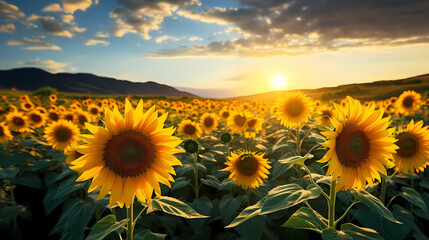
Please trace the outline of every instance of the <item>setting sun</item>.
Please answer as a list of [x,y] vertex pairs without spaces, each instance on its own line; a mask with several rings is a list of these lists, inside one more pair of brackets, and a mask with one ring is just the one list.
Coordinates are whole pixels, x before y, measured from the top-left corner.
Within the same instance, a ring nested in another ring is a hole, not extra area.
[[287,80],[285,76],[283,75],[276,75],[271,78],[271,86],[276,89],[281,89],[285,87],[286,86]]

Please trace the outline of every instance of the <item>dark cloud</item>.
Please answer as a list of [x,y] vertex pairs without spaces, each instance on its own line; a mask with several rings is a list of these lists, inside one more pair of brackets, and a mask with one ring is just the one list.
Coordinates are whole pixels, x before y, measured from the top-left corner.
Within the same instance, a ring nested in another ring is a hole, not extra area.
[[54,17],[48,16],[43,16],[33,15],[27,18],[28,21],[38,21],[40,24],[42,30],[57,36],[61,36],[71,38],[78,32],[79,34],[87,30],[84,28],[80,28],[76,26],[72,23],[72,24],[65,25],[61,22],[57,22]]
[[239,8],[226,9],[222,8],[207,8],[199,12],[184,10],[177,11],[177,15],[204,22],[231,25],[237,32],[247,35],[242,38],[223,42],[213,42],[207,45],[182,46],[174,49],[165,49],[148,55],[154,57],[184,56],[233,55],[256,56],[268,56],[286,54],[298,54],[306,51],[325,50],[334,50],[339,48],[348,47],[383,45],[401,45],[415,43],[428,42],[429,30],[429,0],[383,0],[379,1],[369,0],[323,0],[318,1],[310,0],[289,1],[271,0],[241,0]]

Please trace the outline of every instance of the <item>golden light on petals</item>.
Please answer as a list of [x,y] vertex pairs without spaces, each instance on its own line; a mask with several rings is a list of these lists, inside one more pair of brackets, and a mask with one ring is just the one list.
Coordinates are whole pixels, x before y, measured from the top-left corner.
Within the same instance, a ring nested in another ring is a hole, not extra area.
[[276,112],[275,110],[275,115],[282,125],[289,128],[298,127],[302,124],[307,122],[310,118],[310,115],[313,110],[312,102],[311,99],[301,92],[290,92],[284,97],[276,101],[275,106]]
[[4,123],[0,123],[0,143],[3,143],[1,144],[8,142],[11,138],[12,140],[13,136],[10,132],[8,126]]
[[76,146],[79,140],[79,135],[80,131],[78,127],[71,122],[63,119],[56,122],[51,123],[45,128],[44,133],[44,137],[51,146],[55,149],[61,150],[65,152],[72,150],[73,147]]
[[186,136],[188,138],[197,138],[201,136],[202,132],[202,131],[198,123],[192,121],[188,119],[181,121],[178,127],[178,134]]
[[396,102],[398,112],[401,114],[407,115],[414,115],[414,112],[421,108],[421,104],[422,106],[421,96],[420,94],[414,91],[404,91],[399,97]]

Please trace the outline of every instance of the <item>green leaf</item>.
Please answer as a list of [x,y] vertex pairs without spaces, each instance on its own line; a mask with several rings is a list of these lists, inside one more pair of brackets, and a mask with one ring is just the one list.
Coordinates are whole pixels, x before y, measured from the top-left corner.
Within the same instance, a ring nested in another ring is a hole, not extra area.
[[364,190],[360,190],[358,191],[354,189],[353,188],[350,192],[354,195],[354,197],[367,206],[380,215],[389,220],[396,223],[400,223],[395,218],[390,210],[389,210],[384,206],[380,200]]
[[383,239],[375,230],[368,228],[362,228],[350,223],[346,223],[341,226],[341,230],[339,231],[338,231],[333,228],[329,228],[322,231],[322,236],[323,240],[340,240],[338,239],[345,240],[383,240]]
[[202,178],[200,179],[203,184],[210,186],[217,189],[221,183],[215,176],[211,175],[207,175],[206,178],[207,179]]
[[68,195],[63,196],[59,198],[55,198],[56,193],[58,189],[58,185],[57,184],[53,184],[48,187],[48,188],[45,196],[43,200],[43,202],[45,210],[46,215],[50,214],[51,212],[68,198]]
[[149,229],[145,229],[141,231],[140,231],[134,235],[133,239],[136,240],[163,240],[168,235],[166,234],[154,233],[150,230]]
[[289,170],[293,168],[293,165],[291,164],[282,164],[275,160],[273,168],[272,173],[271,179],[274,180],[278,178],[282,175]]
[[[116,221],[116,216],[114,215],[109,215],[100,220],[93,226],[91,231],[86,239],[87,240],[100,240],[104,239],[107,235],[113,232],[126,225],[129,219],[125,219],[119,222]],[[140,238],[143,239],[145,238]]]
[[280,163],[285,164],[296,164],[304,166],[305,165],[304,163],[305,161],[314,157],[312,154],[307,154],[304,156],[294,156],[287,158],[278,160]]
[[267,214],[289,208],[298,204],[304,201],[317,198],[321,195],[322,189],[316,184],[309,184],[305,190],[299,185],[295,183],[275,187],[274,189],[270,190],[268,194],[261,210],[260,214]]
[[171,189],[171,191],[173,191],[187,186],[190,182],[190,180],[185,178],[186,177],[179,177],[181,178],[177,178],[174,183]]
[[235,198],[231,197],[233,196],[229,194],[227,195],[223,196],[219,204],[219,208],[223,221],[224,219],[224,223],[230,222],[238,209],[241,205],[243,201],[243,197],[239,196]]
[[72,176],[74,177],[71,177],[60,184],[54,197],[54,198],[58,199],[68,195],[73,192],[84,187],[85,183],[85,182],[76,183],[77,176]]
[[34,188],[39,189],[41,189],[42,185],[41,180],[36,174],[29,172],[28,172],[21,177],[16,179],[15,182],[16,184]]
[[264,204],[266,198],[263,198],[255,204],[244,209],[229,225],[224,228],[231,228],[236,226],[248,220],[249,219],[259,215],[261,211],[261,209]]
[[15,167],[7,167],[9,168],[5,168],[1,169],[0,167],[0,178],[5,179],[14,179],[19,172],[19,168]]
[[25,207],[21,205],[13,205],[9,206],[8,204],[0,204],[0,222],[2,222],[4,224],[8,224],[14,219],[16,219],[19,215],[25,211]]
[[204,218],[209,217],[200,214],[197,212],[192,208],[185,203],[175,198],[164,196],[158,196],[152,200],[151,205],[150,205],[152,209],[162,211],[166,213],[181,217],[190,219],[195,218]]
[[326,219],[318,213],[313,212],[310,208],[304,207],[302,207],[293,214],[282,226],[283,227],[312,230],[321,233],[322,230],[325,229],[328,223],[328,220]]
[[400,195],[409,202],[418,207],[427,215],[428,215],[428,208],[421,196],[417,191],[411,188],[407,187],[403,187],[401,188],[402,192],[401,191]]

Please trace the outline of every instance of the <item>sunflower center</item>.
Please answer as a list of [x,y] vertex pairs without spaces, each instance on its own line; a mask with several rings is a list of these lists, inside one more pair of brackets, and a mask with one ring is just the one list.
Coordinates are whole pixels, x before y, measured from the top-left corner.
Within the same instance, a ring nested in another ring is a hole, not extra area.
[[69,121],[73,121],[74,118],[72,114],[67,114],[67,116],[66,114],[64,118]]
[[255,119],[251,119],[248,123],[248,127],[250,128],[254,128],[255,126],[257,121]]
[[61,142],[65,142],[69,140],[72,136],[72,132],[68,127],[60,126],[62,127],[58,127],[55,131],[54,134],[56,141]]
[[341,164],[347,167],[357,168],[360,164],[363,161],[367,158],[370,150],[370,142],[368,136],[361,130],[357,129],[353,126],[346,126],[341,133],[337,136],[335,145],[336,149],[336,153]]
[[328,119],[331,118],[332,118],[332,112],[328,110],[323,110],[322,113],[323,117]]
[[37,114],[31,114],[31,116],[30,117],[33,122],[38,123],[42,120],[41,116]]
[[83,124],[82,125],[86,122],[88,122],[88,119],[83,115],[79,115],[78,118],[79,124]]
[[99,111],[98,110],[97,108],[91,108],[90,111],[91,114],[96,115],[97,115]]
[[409,96],[405,98],[402,103],[404,107],[408,108],[412,107],[412,106],[414,102],[414,100],[412,96]]
[[241,127],[242,126],[244,125],[246,121],[246,117],[240,115],[236,115],[238,116],[235,116],[234,121],[237,125]]
[[289,116],[296,117],[300,115],[304,110],[304,104],[298,99],[290,99],[292,100],[288,101],[285,107],[285,111]]
[[137,176],[142,173],[147,169],[148,169],[155,158],[155,150],[153,145],[148,138],[140,133],[132,131],[125,131],[114,136],[106,143],[104,158],[106,166],[108,167],[117,174],[124,177],[130,177]]
[[238,161],[237,167],[240,173],[246,176],[251,176],[255,174],[257,172],[259,163],[258,162],[253,156],[243,156],[245,157],[241,157],[240,161]]
[[32,107],[32,105],[28,103],[26,103],[25,105],[25,109],[26,108],[28,109]]
[[229,112],[223,112],[222,114],[223,118],[228,118],[229,116]]
[[24,120],[20,117],[14,117],[12,121],[14,125],[19,126],[23,126],[25,124]]
[[402,133],[397,136],[398,141],[395,144],[400,148],[398,149],[397,150],[397,154],[401,157],[405,158],[409,158],[413,156],[418,152],[419,144],[417,138],[413,135],[409,133],[405,132],[406,133]]
[[214,119],[210,117],[208,117],[204,119],[204,125],[207,127],[211,127],[214,123]]
[[187,124],[184,128],[184,132],[188,135],[192,135],[196,132],[196,128],[192,125],[191,124]]
[[49,114],[49,118],[54,121],[57,121],[59,119],[59,115],[58,114],[54,112],[50,112]]

